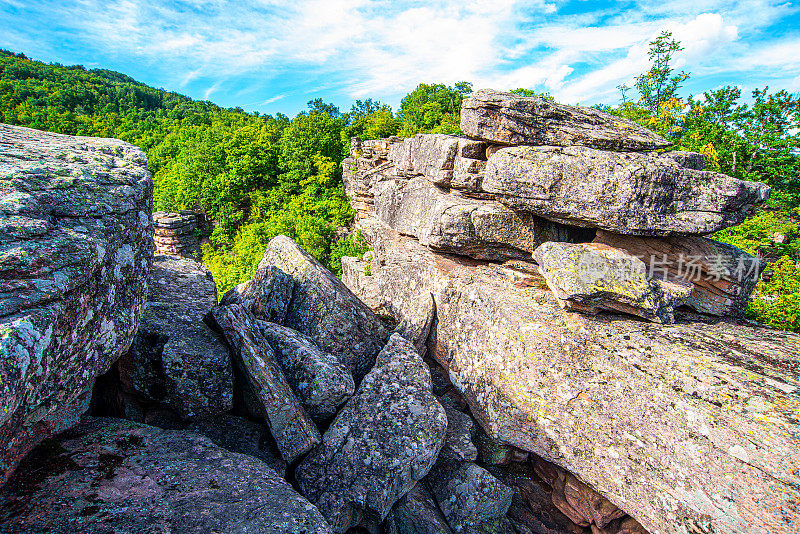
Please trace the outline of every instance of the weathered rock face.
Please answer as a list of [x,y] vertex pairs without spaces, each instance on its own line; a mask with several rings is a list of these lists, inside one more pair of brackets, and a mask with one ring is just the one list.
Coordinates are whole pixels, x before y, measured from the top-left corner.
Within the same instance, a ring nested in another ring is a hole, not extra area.
[[282,477],[285,477],[287,466],[286,462],[282,460],[274,441],[269,434],[269,429],[264,425],[243,418],[228,414],[218,416],[202,418],[194,421],[185,428],[186,431],[193,432],[206,436],[215,444],[229,451],[248,455],[257,458],[266,464]]
[[643,235],[705,234],[742,223],[753,207],[768,199],[770,189],[766,184],[739,180],[722,174],[682,167],[672,158],[656,154],[607,152],[583,147],[521,147],[502,148],[489,158],[482,187],[503,203],[515,209],[524,210],[548,219],[572,225],[599,228],[622,234]]
[[[435,250],[463,254],[479,259],[499,260],[517,258],[530,258],[530,253],[542,243],[565,233],[569,234],[569,228],[526,213],[518,213],[498,202],[473,199],[443,190],[424,178],[419,177],[409,180],[400,179],[382,181],[373,187],[375,210],[376,217],[402,234],[414,236],[423,244]],[[578,232],[572,238],[580,238],[582,233]]]
[[196,214],[188,211],[173,213],[160,211],[153,214],[155,253],[159,255],[174,255],[194,259],[198,258],[201,251],[197,233],[198,227]]
[[455,181],[456,184],[467,183],[477,179],[464,174],[476,175],[481,172],[486,160],[486,143],[444,134],[419,134],[414,137],[388,146],[388,160],[394,167],[395,172],[401,176],[425,176],[430,182],[440,186],[450,187]]
[[318,422],[324,422],[336,415],[338,407],[348,400],[354,393],[355,387],[352,375],[345,365],[333,355],[320,350],[311,339],[291,329],[269,322],[259,321],[258,325],[265,337],[276,352],[279,363],[289,384],[311,417]]
[[80,426],[39,447],[23,464],[18,472],[0,492],[0,532],[110,533],[115,532],[210,532],[276,534],[327,534],[332,532],[316,508],[298,494],[270,468],[258,459],[224,450],[198,434],[162,430],[125,421],[100,419]]
[[581,145],[610,150],[645,150],[668,147],[669,143],[651,131],[630,121],[594,109],[563,105],[540,98],[522,97],[514,94],[488,90],[478,90],[462,103],[461,116],[461,130],[468,136],[498,144],[511,145],[521,144],[563,146]]
[[513,490],[501,482],[484,469],[472,463],[464,463],[453,461],[439,461],[430,476],[429,482],[432,492],[449,524],[455,532],[463,532],[484,522],[499,518],[507,512],[511,504],[514,494]]
[[156,256],[151,271],[147,303],[136,337],[129,352],[119,360],[118,366],[121,382],[125,391],[140,398],[145,402],[163,405],[173,410],[185,419],[221,414],[231,409],[233,400],[233,375],[230,355],[223,339],[204,324],[203,318],[217,302],[216,286],[210,272],[201,264],[193,260],[174,256]]
[[473,414],[492,438],[534,453],[566,469],[654,533],[774,531],[788,533],[800,529],[798,468],[800,388],[797,363],[800,352],[800,336],[729,319],[715,320],[692,314],[676,314],[675,325],[657,325],[610,314],[594,317],[563,311],[538,275],[520,270],[432,252],[415,241],[385,232],[376,247],[370,276],[359,277],[355,293],[398,302],[425,291],[434,296],[436,319],[429,350],[447,368],[455,386],[464,393]]
[[289,304],[294,288],[294,279],[276,267],[270,265],[258,268],[252,279],[242,283],[225,294],[220,303],[224,305],[236,303],[243,303],[249,308],[256,318],[278,324],[283,324],[286,319]]
[[93,378],[106,371],[131,343],[143,309],[147,285],[146,277],[152,258],[152,183],[142,151],[122,141],[65,136],[0,124],[0,270],[3,274],[0,284],[0,329],[3,333],[0,343],[0,449],[0,482],[4,481],[24,454],[44,438],[73,422],[78,404],[84,407]]
[[595,314],[601,309],[621,312],[639,316],[655,322],[674,323],[674,309],[687,301],[694,287],[689,283],[681,284],[648,278],[645,263],[640,259],[622,250],[596,243],[582,244],[547,242],[538,247],[533,255],[542,275],[561,306],[571,310],[578,310]]
[[384,530],[388,534],[452,534],[452,531],[432,497],[421,484],[417,484],[402,498],[398,501],[387,519]]
[[686,303],[700,312],[720,316],[743,316],[750,295],[757,283],[763,267],[762,261],[730,245],[699,236],[675,236],[666,238],[623,236],[600,230],[593,242],[616,247],[645,261],[650,277],[659,280],[671,280],[693,285],[693,290]]
[[373,365],[376,356],[382,347],[387,334],[385,329],[372,310],[362,303],[346,286],[315,259],[288,237],[281,235],[271,240],[258,269],[266,269],[270,266],[276,267],[293,278],[295,282],[293,293],[284,325],[308,336],[322,349],[335,355],[346,365],[358,382]]
[[430,374],[414,346],[397,334],[393,334],[378,356],[375,366],[363,380],[355,395],[351,398],[325,433],[321,444],[302,461],[295,474],[301,492],[316,505],[337,534],[359,525],[376,526],[385,519],[394,504],[430,471],[444,440],[447,422],[444,410],[432,394]]
[[234,304],[227,306],[216,306],[211,313],[216,324],[224,334],[234,352],[234,360],[244,376],[257,404],[257,409],[269,427],[284,460],[291,463],[309,451],[320,442],[320,435],[314,423],[300,404],[285,379],[282,370],[276,360],[276,355],[263,333],[257,321],[247,307],[241,304]]

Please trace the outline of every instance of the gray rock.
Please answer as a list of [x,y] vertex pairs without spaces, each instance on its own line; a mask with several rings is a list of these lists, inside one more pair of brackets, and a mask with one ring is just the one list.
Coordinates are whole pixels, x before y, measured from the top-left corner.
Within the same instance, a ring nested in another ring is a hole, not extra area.
[[529,454],[527,451],[523,451],[512,446],[493,439],[481,429],[478,429],[473,441],[478,453],[478,457],[484,465],[508,465],[513,462],[523,462],[528,459]]
[[493,195],[501,202],[515,209],[525,210],[548,219],[577,226],[599,228],[626,235],[706,234],[741,223],[752,210],[768,198],[770,189],[766,184],[739,180],[722,174],[682,167],[671,158],[657,154],[608,152],[582,147],[512,147],[499,150],[489,158],[482,188]]
[[383,345],[387,332],[373,312],[365,305],[337,278],[291,239],[282,235],[271,240],[259,266],[259,270],[274,266],[291,276],[295,282],[294,292],[287,313],[285,325],[310,337],[320,348],[337,356],[350,370],[356,381],[360,380],[374,364],[375,357]]
[[705,157],[699,153],[683,151],[670,151],[662,153],[662,155],[670,158],[683,167],[696,170],[703,170],[705,167]]
[[596,235],[594,242],[608,245],[627,252],[643,260],[648,269],[648,275],[653,279],[678,281],[693,286],[693,291],[685,303],[700,312],[720,316],[744,316],[751,292],[755,289],[765,264],[761,259],[753,257],[734,246],[703,237],[695,236],[648,237],[624,236],[600,230]]
[[485,161],[486,144],[482,142],[444,134],[419,134],[400,143],[388,147],[388,160],[393,166],[396,173],[402,176],[423,175],[434,184],[449,187],[454,178],[460,183],[470,181],[464,174],[479,174],[481,165],[480,161]]
[[476,426],[472,418],[468,415],[454,408],[450,403],[446,401],[442,402],[447,418],[447,426],[446,437],[439,456],[440,459],[467,462],[471,462],[477,459],[478,452],[472,440],[476,432]]
[[272,265],[260,265],[252,279],[242,283],[227,292],[220,301],[221,306],[236,303],[244,303],[248,306],[255,317],[262,320],[282,325],[286,319],[289,303],[293,294],[294,284],[293,278]]
[[144,155],[138,148],[118,140],[66,136],[0,124],[0,332],[0,450],[0,485],[24,455],[44,438],[76,421],[74,408],[91,385],[95,377],[107,371],[119,356],[129,349],[143,311],[153,247],[152,210],[152,183]]
[[363,380],[356,393],[347,403],[324,435],[322,443],[301,462],[295,474],[301,492],[317,506],[338,534],[358,525],[377,526],[384,520],[395,503],[429,472],[443,443],[447,424],[444,410],[432,394],[429,372],[413,345],[397,334],[393,334],[378,356],[375,366]]
[[431,334],[430,353],[449,370],[454,386],[462,391],[475,418],[491,437],[559,464],[636,519],[649,531],[676,534],[699,528],[702,532],[800,531],[800,477],[800,438],[800,427],[794,407],[800,406],[800,385],[796,365],[800,347],[800,336],[732,318],[714,319],[679,310],[674,325],[660,325],[615,315],[593,316],[564,312],[539,276],[493,264],[434,253],[411,238],[385,236],[373,243],[376,256],[369,287],[352,289],[397,301],[426,290],[434,295],[437,323]]
[[207,437],[215,444],[229,451],[248,455],[257,458],[266,464],[282,477],[286,474],[287,464],[281,457],[274,441],[265,425],[251,421],[247,419],[228,414],[218,416],[203,418],[192,422],[185,430],[198,433]]
[[541,245],[534,253],[534,259],[539,265],[539,270],[561,305],[567,309],[595,314],[600,310],[609,310],[636,315],[655,322],[674,323],[674,309],[686,302],[692,291],[692,285],[669,282],[648,277],[645,263],[640,259],[619,249],[595,243],[579,244],[547,242]]
[[432,497],[422,484],[417,484],[403,497],[398,501],[387,518],[384,532],[391,534],[452,534],[452,531]]
[[563,226],[526,213],[513,211],[499,202],[474,199],[455,193],[449,193],[432,184],[425,178],[418,177],[410,180],[399,179],[381,181],[373,187],[375,212],[376,217],[402,234],[417,237],[421,243],[438,251],[458,253],[480,259],[501,260],[519,258],[530,258],[530,253],[539,245],[559,233]]
[[0,492],[0,533],[31,532],[104,534],[130,532],[301,534],[329,534],[331,530],[315,507],[299,495],[269,467],[258,459],[222,449],[204,437],[190,432],[166,431],[121,420],[101,419],[79,426],[40,446],[24,462],[18,472]]
[[288,328],[270,322],[258,321],[261,331],[274,349],[287,381],[311,417],[317,422],[324,422],[336,415],[337,408],[346,402],[354,393],[355,387],[352,375],[345,365],[333,355],[319,349],[310,338]]
[[291,463],[305,454],[320,442],[321,438],[315,425],[295,396],[284,377],[273,350],[249,309],[241,304],[233,304],[228,306],[217,306],[212,311],[213,320],[224,334],[233,351],[234,361],[244,375],[252,391],[259,402],[265,420],[275,440],[284,460]]
[[216,415],[229,411],[233,401],[233,379],[231,359],[225,342],[202,321],[204,317],[217,302],[216,286],[211,273],[201,264],[191,259],[161,255],[155,257],[151,273],[147,304],[138,330],[130,351],[119,360],[118,366],[123,390],[146,401],[163,405],[175,411],[184,419]]
[[537,97],[523,97],[510,93],[505,93],[492,90],[478,90],[462,102],[461,117],[461,129],[467,136],[499,144],[512,145],[522,144],[563,146],[580,145],[612,150],[646,150],[668,147],[669,143],[653,132],[631,121],[590,108],[563,105]]
[[500,518],[509,510],[514,494],[513,490],[498,480],[487,471],[473,463],[466,463],[445,461],[438,463],[427,479],[431,491],[450,526],[456,532],[470,531],[484,522]]

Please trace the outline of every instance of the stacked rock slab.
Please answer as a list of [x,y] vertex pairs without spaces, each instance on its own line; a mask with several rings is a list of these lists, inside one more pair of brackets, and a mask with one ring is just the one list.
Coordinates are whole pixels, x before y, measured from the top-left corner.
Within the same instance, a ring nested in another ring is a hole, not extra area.
[[[375,309],[389,310],[398,322],[414,323],[421,295],[432,297],[435,313],[426,350],[445,368],[489,438],[551,462],[567,470],[553,480],[552,501],[565,515],[596,532],[642,532],[635,519],[652,533],[794,531],[800,528],[797,421],[800,386],[794,363],[800,354],[800,337],[717,315],[736,315],[752,288],[733,276],[733,264],[759,267],[761,263],[701,235],[739,223],[768,193],[767,187],[702,170],[702,157],[696,154],[643,152],[667,147],[666,142],[648,130],[601,112],[481,90],[463,104],[462,131],[472,138],[425,136],[390,145],[386,160],[347,177],[372,195],[357,224],[374,247],[371,259],[343,258],[343,281]],[[439,193],[506,207],[519,217],[536,217],[564,225],[565,233],[531,250],[533,257],[483,259],[467,247],[444,249],[426,240],[424,229],[449,209],[434,211],[405,192],[427,180]],[[590,250],[589,262],[611,274],[593,289],[581,279],[559,285],[580,266],[562,254],[546,260],[545,250]],[[461,146],[485,142],[485,165],[471,166],[477,175],[464,190],[453,187]],[[705,274],[720,272],[710,256],[724,255],[723,283],[709,283],[662,266],[691,253]],[[605,251],[636,269],[638,279],[652,293],[608,289],[621,280]],[[623,199],[635,208],[617,205],[618,214],[606,205]],[[664,324],[653,324],[629,318],[630,312]],[[598,315],[571,313],[583,304]],[[507,518],[529,513],[512,505]],[[707,315],[698,315],[680,307],[682,301]],[[657,268],[667,273],[656,282]]]
[[198,238],[196,234],[198,227],[196,214],[186,211],[175,213],[161,211],[153,213],[155,254],[174,255],[195,259],[200,253],[200,247]]
[[86,409],[93,379],[104,372],[128,349],[139,322],[147,292],[147,275],[152,259],[152,182],[141,150],[118,140],[66,136],[0,124],[0,266],[2,270],[0,388],[0,447],[4,451],[0,460],[0,482],[4,481],[21,457],[41,440],[71,424]]

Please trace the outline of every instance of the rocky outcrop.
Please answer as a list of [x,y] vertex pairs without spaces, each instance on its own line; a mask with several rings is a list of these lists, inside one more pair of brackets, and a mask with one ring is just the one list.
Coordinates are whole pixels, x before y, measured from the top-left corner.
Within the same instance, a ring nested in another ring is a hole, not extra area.
[[528,144],[533,145],[568,146],[578,145],[610,150],[645,150],[668,147],[669,143],[651,131],[635,123],[594,109],[563,105],[541,98],[531,98],[490,90],[478,90],[463,102],[461,113],[461,130],[470,137],[502,145]]
[[718,316],[743,316],[750,295],[757,283],[764,265],[760,259],[755,258],[733,246],[700,236],[677,236],[665,238],[654,238],[619,235],[600,230],[593,242],[611,246],[648,261],[648,276],[657,281],[670,281],[691,285],[693,289],[686,303],[697,311]]
[[372,311],[366,306],[338,279],[309,254],[288,237],[281,235],[271,240],[259,265],[259,272],[273,266],[294,278],[294,286],[284,325],[308,336],[323,350],[335,355],[346,365],[356,380],[360,380],[374,364],[376,355],[381,349],[387,334],[385,328]]
[[248,455],[233,453],[219,447],[199,434],[162,430],[121,420],[98,419],[80,426],[41,446],[29,456],[12,479],[0,492],[0,532],[108,533],[113,532],[207,532],[281,534],[329,534],[331,530],[315,507],[299,495],[266,464]]
[[142,151],[122,141],[66,136],[0,124],[0,268],[2,272],[0,314],[0,402],[3,408],[0,412],[0,482],[4,481],[24,454],[44,438],[72,424],[86,406],[93,378],[107,371],[113,362],[129,348],[143,309],[147,287],[146,279],[152,258],[152,184]]
[[249,309],[240,303],[226,306],[217,306],[212,311],[212,316],[216,325],[224,334],[234,353],[234,361],[244,376],[256,404],[253,411],[262,416],[269,427],[284,460],[290,464],[305,454],[320,442],[320,435],[315,425],[290,388],[277,362],[275,353]]
[[532,265],[527,269],[518,261],[514,268],[435,253],[413,240],[387,231],[376,245],[370,276],[361,277],[356,292],[396,302],[410,300],[421,291],[432,294],[437,310],[428,350],[444,366],[489,436],[556,463],[639,521],[649,532],[749,532],[749,528],[790,533],[800,525],[795,502],[800,499],[797,456],[800,383],[796,368],[800,337],[732,319],[713,319],[677,312],[675,325],[650,324],[611,314],[589,316],[563,311]]
[[685,303],[692,291],[692,285],[648,278],[645,263],[640,259],[624,251],[598,243],[580,244],[547,242],[537,248],[533,256],[539,266],[538,270],[563,308],[595,314],[601,309],[633,314],[655,322],[674,323],[674,309]]
[[184,211],[177,213],[160,211],[153,214],[155,253],[159,255],[172,255],[195,259],[199,258],[201,251],[198,235],[199,233],[197,215],[189,211]]
[[445,412],[432,393],[430,374],[414,346],[397,334],[393,334],[378,356],[375,365],[324,435],[322,443],[301,462],[295,474],[301,492],[321,510],[335,532],[342,533],[358,525],[377,527],[388,515],[393,505],[427,474],[435,462],[445,436],[447,421]]
[[640,235],[706,234],[741,223],[754,207],[767,200],[770,189],[766,184],[740,180],[722,174],[681,167],[672,157],[646,153],[617,153],[582,147],[533,147],[521,146],[501,149],[489,157],[482,185],[483,190],[494,195],[496,199],[512,208],[526,211],[547,219],[576,226],[599,228],[621,234]]
[[[150,276],[147,304],[136,336],[129,352],[120,359],[117,365],[124,395],[130,395],[142,403],[159,405],[174,411],[184,420],[221,414],[231,410],[233,401],[233,375],[230,355],[224,340],[203,322],[203,318],[217,302],[217,291],[212,275],[203,265],[193,260],[174,256],[156,256]],[[144,421],[129,410],[128,414],[138,420]]]

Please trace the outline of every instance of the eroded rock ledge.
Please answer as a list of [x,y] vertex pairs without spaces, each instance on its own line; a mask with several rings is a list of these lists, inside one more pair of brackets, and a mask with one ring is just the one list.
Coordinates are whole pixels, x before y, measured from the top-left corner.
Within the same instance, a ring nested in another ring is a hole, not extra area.
[[494,438],[532,452],[567,469],[638,520],[652,533],[717,532],[791,532],[800,529],[799,422],[800,398],[800,336],[732,319],[713,319],[688,313],[679,314],[673,326],[655,325],[618,315],[588,316],[564,311],[531,265],[515,264],[517,268],[432,252],[415,241],[384,228],[375,236],[375,257],[368,277],[363,262],[349,258],[344,261],[344,282],[373,307],[394,310],[402,320],[402,302],[411,302],[421,293],[431,293],[437,314],[428,349],[445,368],[485,430]]

